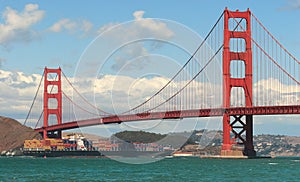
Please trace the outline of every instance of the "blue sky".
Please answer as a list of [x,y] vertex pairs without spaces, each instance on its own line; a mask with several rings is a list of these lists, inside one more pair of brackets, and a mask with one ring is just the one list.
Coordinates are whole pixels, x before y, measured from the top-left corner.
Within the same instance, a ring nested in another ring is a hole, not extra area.
[[[145,18],[158,18],[175,21],[184,25],[197,33],[200,37],[204,37],[221,14],[226,6],[232,10],[238,9],[242,11],[249,8],[271,32],[296,58],[300,58],[300,35],[299,31],[300,27],[299,19],[300,15],[300,0],[266,0],[262,1],[220,0],[209,0],[173,1],[169,0],[163,1],[154,0],[150,1],[57,1],[50,0],[42,1],[16,1],[0,0],[0,69],[6,72],[5,74],[21,72],[27,80],[33,74],[42,74],[44,66],[53,67],[62,67],[67,76],[71,77],[75,74],[76,66],[81,55],[92,41],[96,38],[97,34],[101,28],[111,25],[134,20],[138,15],[134,15],[135,12],[143,12],[142,16]],[[290,128],[287,126],[284,132],[278,130],[284,125],[280,121],[272,131],[263,125],[257,131],[272,133],[280,132],[286,134],[291,130],[291,134],[296,135],[300,135],[298,130],[293,129],[295,125],[300,126],[293,121]],[[26,115],[26,105],[22,106],[18,103],[13,102],[13,97],[9,96],[12,101],[6,103],[22,109],[16,113],[8,113],[9,116],[21,119]],[[7,24],[8,20],[6,15],[17,15],[24,19],[14,22],[13,29]],[[30,103],[30,94],[35,93],[30,90],[26,96],[27,101],[23,103]],[[22,94],[18,93],[18,99],[22,101]],[[11,85],[5,85],[9,89],[14,89]],[[1,89],[2,99],[5,95]]]
[[[241,1],[237,0],[229,1],[190,1],[186,2],[180,1],[105,1],[75,1],[71,3],[67,1],[1,1],[0,10],[3,14],[7,6],[19,12],[23,10],[25,5],[30,3],[39,5],[38,9],[44,11],[44,17],[29,28],[35,31],[38,35],[27,42],[20,41],[9,42],[9,47],[0,49],[2,64],[2,69],[9,70],[18,70],[27,73],[41,73],[44,66],[65,66],[65,70],[71,74],[74,68],[74,65],[85,48],[95,37],[95,35],[86,35],[78,30],[63,31],[55,33],[46,30],[61,19],[69,19],[70,21],[79,22],[85,20],[90,22],[94,30],[98,29],[102,26],[111,23],[118,23],[133,20],[133,12],[141,10],[146,12],[144,17],[151,18],[162,18],[176,21],[185,25],[197,32],[200,36],[204,37],[226,6],[234,11],[236,9],[245,10],[249,7],[251,10],[278,39],[297,57],[299,45],[299,35],[298,31],[300,27],[297,17],[299,17],[300,12],[297,8],[297,0],[282,0],[274,1],[270,0],[262,1]],[[3,23],[3,18],[0,22]]]

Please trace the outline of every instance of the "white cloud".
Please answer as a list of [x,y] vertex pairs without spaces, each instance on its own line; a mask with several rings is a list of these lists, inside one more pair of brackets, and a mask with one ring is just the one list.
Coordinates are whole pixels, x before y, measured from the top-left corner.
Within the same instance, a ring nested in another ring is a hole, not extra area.
[[[97,103],[97,106],[109,112],[122,112],[126,110],[130,107],[133,107],[139,104],[152,95],[164,85],[169,79],[161,77],[136,79],[128,76],[105,75],[98,79],[92,78],[75,79],[76,88],[80,88],[80,92],[92,103]],[[93,109],[81,99],[77,94],[72,97],[85,108],[89,108],[89,110],[93,111]],[[67,92],[72,94],[72,90],[70,87]]]
[[254,84],[253,89],[253,93],[255,98],[255,105],[260,105],[258,106],[267,105],[295,105],[299,104],[300,100],[300,89],[298,85],[294,84],[289,84],[281,83],[278,79],[272,78],[267,79],[261,80]]
[[15,115],[19,116],[21,115],[25,116],[28,111],[32,102],[33,97],[34,97],[37,86],[41,78],[41,75],[34,74],[30,75],[27,75],[21,72],[12,72],[8,71],[0,70],[0,85],[1,91],[0,98],[3,102],[0,103],[1,111],[1,115],[9,115],[7,116]]
[[135,18],[135,20],[142,20],[143,18],[143,16],[145,12],[143,11],[135,11],[133,14],[133,15]]
[[81,28],[84,32],[88,32],[93,28],[93,24],[90,22],[86,20],[82,20],[82,24]]
[[143,34],[149,33],[150,34],[156,38],[171,38],[174,34],[167,26],[166,24],[157,20],[152,19],[148,18],[144,18],[143,16],[145,12],[143,11],[137,11],[133,13],[133,15],[135,18],[136,23],[135,21],[137,27],[141,29]]
[[134,19],[133,20],[133,24],[130,24],[129,27],[125,26],[119,26],[123,24],[115,23],[111,23],[101,26],[97,31],[99,34],[104,32],[105,31],[110,30],[114,27],[113,31],[109,32],[108,36],[109,34],[111,37],[118,36],[114,38],[118,38],[116,39],[124,38],[130,40],[130,38],[135,37],[138,35],[149,36],[155,38],[164,38],[169,39],[173,37],[174,36],[174,32],[170,29],[169,29],[165,23],[157,19],[148,18],[144,18],[145,11],[135,11],[133,14]]
[[[100,36],[104,36],[109,37],[112,43],[119,44],[118,46],[122,45],[122,42],[130,42],[137,39],[142,39],[146,37],[155,40],[170,40],[174,36],[174,32],[170,29],[168,27],[165,22],[163,22],[157,19],[144,18],[145,11],[134,11],[133,16],[134,20],[130,23],[121,24],[115,23],[110,23],[99,28],[97,32]],[[147,48],[142,41],[140,42],[135,42],[122,48],[118,50],[120,55],[115,58],[114,63],[111,67],[115,72],[121,69],[132,60],[138,57],[150,55],[148,51],[150,49],[154,50],[158,47],[159,41]],[[125,68],[129,71],[135,70],[139,70],[146,66],[147,66],[147,60],[142,61],[134,63],[135,65],[131,64],[131,66],[129,69]]]
[[69,33],[82,33],[86,34],[90,32],[92,30],[93,26],[93,24],[87,20],[72,20],[67,18],[63,18],[65,19],[62,19],[53,24],[52,26],[48,28],[49,31],[57,33],[64,31],[66,31]]
[[71,30],[75,27],[75,23],[73,21],[72,23],[70,19],[65,19],[67,18],[63,19],[62,19],[52,25],[49,29],[50,31],[55,32],[60,32],[64,29]]
[[4,46],[9,46],[7,45],[13,42],[28,42],[32,40],[37,34],[32,28],[33,24],[34,25],[43,19],[45,13],[43,10],[39,10],[39,6],[36,4],[27,4],[22,12],[18,12],[18,11],[7,6],[5,10],[2,14],[2,18],[4,22],[0,24],[0,44]]

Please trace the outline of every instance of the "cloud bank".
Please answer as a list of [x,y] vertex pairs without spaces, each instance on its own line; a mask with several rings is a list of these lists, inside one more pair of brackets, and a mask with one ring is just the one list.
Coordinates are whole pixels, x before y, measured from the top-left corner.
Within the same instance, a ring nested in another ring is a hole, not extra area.
[[[120,111],[124,111],[141,103],[154,94],[168,82],[169,78],[163,77],[141,78],[134,78],[129,76],[115,75],[104,75],[100,78],[91,78],[79,79],[69,78],[67,79],[75,81],[74,86],[91,104],[109,112]],[[27,74],[20,72],[5,71],[0,69],[0,81],[1,92],[0,99],[1,115],[14,115],[14,114],[26,116],[36,92],[42,76],[38,74]],[[275,80],[271,78],[267,80],[262,80],[254,84],[253,91],[254,95],[258,93],[260,99],[266,95],[272,95],[266,98],[265,97],[267,104],[282,105],[286,105],[286,99],[290,99],[295,101],[294,104],[299,102],[299,93],[297,96],[297,88],[287,88],[280,94],[284,97],[274,97],[281,90],[275,90],[278,88],[283,88],[288,86]],[[193,97],[189,96],[187,91],[182,97],[184,98],[211,97],[212,93],[208,92],[204,92],[205,86],[220,88],[215,90],[221,90],[221,85],[214,85],[206,83],[196,82],[188,89],[195,94]],[[63,78],[63,91],[78,104],[92,112],[97,111],[83,101],[74,91],[72,87]],[[43,85],[41,85],[40,93],[38,95],[37,99],[39,111],[36,111],[38,115],[42,108],[42,103]],[[179,89],[178,85],[184,85],[186,81],[182,81],[182,83],[176,82],[172,85],[174,90]],[[66,114],[68,111],[71,103],[66,99],[64,103]],[[200,100],[197,101],[197,106],[190,106],[196,109],[202,104],[207,104]],[[161,97],[161,101],[167,99],[170,95],[164,93]],[[221,93],[214,93],[216,99]],[[266,87],[266,82],[273,83]],[[259,87],[263,92],[256,92]],[[280,87],[275,85],[280,83]],[[220,104],[219,100],[216,104]],[[260,105],[264,105],[264,103],[260,103]]]

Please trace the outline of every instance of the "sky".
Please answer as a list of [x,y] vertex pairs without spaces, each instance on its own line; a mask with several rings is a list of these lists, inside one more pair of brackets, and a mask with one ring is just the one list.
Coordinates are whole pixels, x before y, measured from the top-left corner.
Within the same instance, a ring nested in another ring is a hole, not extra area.
[[[163,48],[153,52],[158,55],[162,49],[170,55],[172,59],[160,56],[161,62],[156,62],[152,68],[146,71],[142,65],[146,63],[138,59],[134,59],[135,64],[130,64],[126,69],[131,73],[126,75],[122,67],[128,63],[125,59],[132,59],[139,56],[145,56],[150,50],[162,46],[149,42],[148,46],[143,47],[138,43],[123,49],[119,48],[117,52],[107,59],[112,61],[104,62],[101,68],[93,66],[92,62],[86,61],[89,51],[101,41],[107,43],[95,51],[105,58],[105,52],[109,47],[113,47],[115,42],[119,44],[137,36],[152,34],[157,38],[167,41],[176,35],[177,31],[189,32],[190,37],[186,38],[185,43],[189,42],[186,49],[191,52],[194,48],[208,32],[227,6],[231,10],[245,11],[248,7],[271,32],[296,58],[300,58],[300,25],[299,21],[300,13],[300,0],[277,0],[251,1],[229,0],[173,1],[169,0],[163,1],[154,0],[150,1],[64,1],[51,0],[39,1],[18,1],[0,0],[0,78],[1,82],[0,101],[1,110],[0,115],[8,116],[22,121],[26,116],[45,66],[52,68],[61,67],[68,78],[86,79],[85,76],[102,77],[97,87],[106,87],[106,91],[111,86],[104,86],[106,82],[113,82],[116,76],[122,76],[123,82],[130,80],[134,83],[134,79],[143,74],[143,71],[163,74],[164,78],[146,75],[144,82],[138,82],[133,86],[141,85],[140,90],[148,91],[158,89],[175,73],[186,60],[184,54],[176,54],[177,49]],[[300,136],[300,123],[297,117],[279,116],[275,117],[258,117],[255,126],[255,133],[287,134]],[[110,35],[107,31],[121,23],[132,29],[132,33],[123,33],[122,26]],[[177,58],[182,58],[170,67],[166,73],[167,62]],[[185,29],[175,31],[172,26],[179,25]],[[81,89],[87,95],[95,90]],[[142,20],[140,24],[133,24],[132,20]],[[128,89],[125,83],[117,89]],[[136,101],[142,96],[137,94],[136,98],[131,99]],[[179,37],[177,43],[185,39],[184,37]],[[155,18],[152,20],[144,20],[147,18]],[[82,68],[91,66],[88,70]],[[110,103],[109,98],[105,102]],[[115,99],[120,102],[124,101]]]

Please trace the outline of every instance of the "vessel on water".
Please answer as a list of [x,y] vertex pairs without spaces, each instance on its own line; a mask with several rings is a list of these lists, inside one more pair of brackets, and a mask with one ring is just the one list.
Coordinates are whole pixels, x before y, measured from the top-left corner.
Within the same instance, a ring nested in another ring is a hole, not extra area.
[[50,138],[42,140],[32,139],[34,140],[25,140],[23,149],[23,153],[25,156],[44,157],[75,157],[86,156],[84,157],[91,156],[103,156],[101,153],[92,146],[92,142],[88,140],[82,136],[78,135],[71,135],[67,136],[62,139],[56,139]]
[[23,155],[27,156],[40,157],[107,157],[111,158],[124,157],[146,157],[155,158],[164,157],[170,155],[174,152],[174,149],[170,147],[166,147],[155,143],[129,143],[125,142],[121,143],[113,142],[107,140],[95,142],[93,146],[93,142],[80,135],[76,134],[72,134],[62,138],[63,139],[58,139],[50,138],[42,140],[32,139],[34,140],[25,140],[23,150]]

